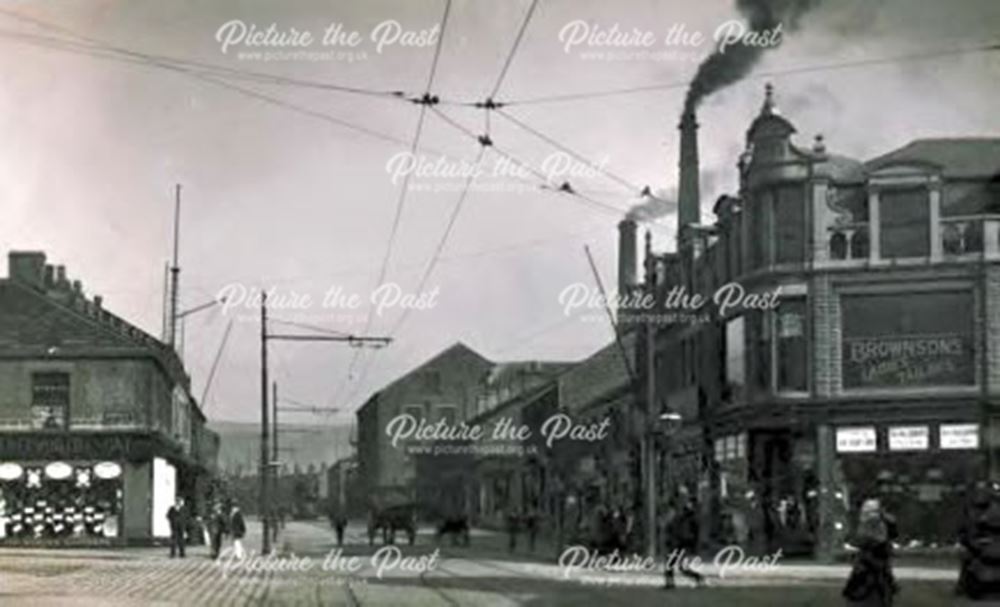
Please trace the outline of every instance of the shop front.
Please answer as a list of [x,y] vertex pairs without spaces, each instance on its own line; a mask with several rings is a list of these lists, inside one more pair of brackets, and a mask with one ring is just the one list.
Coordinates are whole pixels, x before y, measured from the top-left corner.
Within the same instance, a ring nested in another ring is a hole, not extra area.
[[167,444],[157,435],[142,433],[25,433],[0,435],[0,545],[64,545],[83,546],[147,544],[170,535],[165,512],[179,495],[180,477],[189,477],[194,470],[167,448]]
[[953,545],[956,541],[969,490],[987,477],[987,456],[981,445],[979,424],[962,422],[916,424],[911,423],[837,427],[835,431],[836,449],[833,475],[842,518],[835,527],[849,536],[856,522],[861,502],[868,498],[879,498],[886,510],[897,519],[900,545],[911,548],[933,548]]

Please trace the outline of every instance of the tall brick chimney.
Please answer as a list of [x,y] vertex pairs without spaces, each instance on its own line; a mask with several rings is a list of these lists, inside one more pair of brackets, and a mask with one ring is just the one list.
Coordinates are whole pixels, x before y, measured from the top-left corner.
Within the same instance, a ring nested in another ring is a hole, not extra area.
[[679,207],[678,232],[682,226],[700,223],[699,165],[697,131],[698,125],[694,111],[684,114],[679,125],[680,137],[678,203]]
[[618,271],[618,293],[624,295],[637,284],[637,264],[636,241],[637,223],[632,219],[627,217],[618,224],[619,236]]

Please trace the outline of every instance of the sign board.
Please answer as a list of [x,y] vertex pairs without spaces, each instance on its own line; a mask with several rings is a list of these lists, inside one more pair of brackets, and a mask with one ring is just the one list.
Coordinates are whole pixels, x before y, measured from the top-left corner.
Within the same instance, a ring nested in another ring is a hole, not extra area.
[[844,388],[876,388],[967,385],[975,384],[975,362],[973,339],[973,298],[970,291],[945,291],[941,292],[925,292],[845,295],[841,297],[843,339],[841,345]]
[[877,448],[876,429],[873,427],[846,427],[836,429],[836,448],[837,452],[848,453],[871,452],[875,452]]
[[977,449],[979,446],[979,426],[976,424],[942,424],[940,427],[939,441],[941,449]]
[[895,426],[888,429],[888,445],[890,451],[921,450],[925,450],[929,448],[929,428],[926,426]]

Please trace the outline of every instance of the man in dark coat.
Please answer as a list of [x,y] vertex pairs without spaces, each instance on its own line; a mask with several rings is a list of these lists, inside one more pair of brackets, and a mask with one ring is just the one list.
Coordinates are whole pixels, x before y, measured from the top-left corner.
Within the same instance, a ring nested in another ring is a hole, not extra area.
[[187,510],[183,498],[178,497],[175,502],[168,510],[166,516],[169,524],[170,534],[170,558],[177,556],[181,558],[185,558],[185,538],[188,522]]
[[217,502],[214,506],[209,518],[209,528],[211,545],[210,547],[212,559],[217,559],[220,553],[223,536],[227,533],[229,521],[224,511],[222,504]]
[[664,572],[666,589],[671,589],[675,587],[675,572],[679,570],[681,574],[695,581],[696,585],[700,587],[704,584],[704,576],[690,567],[690,562],[698,553],[699,524],[695,507],[690,501],[685,501],[679,510],[674,510],[670,515],[671,519],[667,524],[666,558],[667,562]]

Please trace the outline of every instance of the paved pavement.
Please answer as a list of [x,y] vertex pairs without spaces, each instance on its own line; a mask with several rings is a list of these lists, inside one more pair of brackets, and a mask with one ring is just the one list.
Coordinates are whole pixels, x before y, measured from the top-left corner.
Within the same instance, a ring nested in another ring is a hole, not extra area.
[[[278,542],[278,555],[261,560],[254,552],[260,548],[260,527],[251,522],[247,546],[252,551],[248,559],[209,560],[205,547],[190,547],[188,559],[168,559],[164,548],[104,550],[0,549],[0,605],[58,606],[221,605],[303,605],[420,605],[469,606],[650,605],[840,605],[839,589],[848,567],[782,563],[768,569],[722,571],[710,565],[701,569],[709,575],[709,588],[695,589],[682,577],[677,591],[660,590],[662,578],[655,572],[612,572],[599,568],[575,571],[570,577],[551,559],[532,558],[523,551],[509,556],[504,537],[484,531],[474,535],[472,548],[442,546],[439,553],[428,531],[421,534],[416,546],[378,551],[368,547],[362,526],[349,526],[345,548],[337,552],[333,531],[323,523],[289,522]],[[896,569],[904,591],[896,605],[959,605],[951,593],[954,569],[910,566]]]

